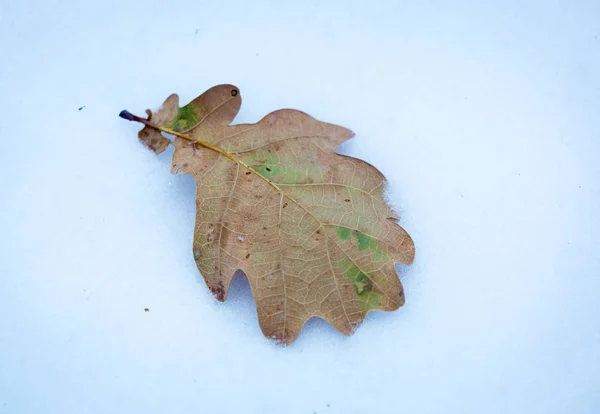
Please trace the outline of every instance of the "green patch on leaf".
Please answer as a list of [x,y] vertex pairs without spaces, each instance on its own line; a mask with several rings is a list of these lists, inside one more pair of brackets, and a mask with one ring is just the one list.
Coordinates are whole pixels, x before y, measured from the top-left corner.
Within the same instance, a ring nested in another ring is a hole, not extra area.
[[172,121],[168,124],[168,128],[172,129],[179,132],[188,130],[194,127],[199,121],[199,117],[195,107],[191,104],[186,105],[186,106],[179,108]]
[[276,177],[281,175],[284,171],[277,155],[267,152],[257,154],[252,158],[251,163],[253,167],[258,173],[267,178],[271,178]]
[[372,291],[373,286],[372,282],[359,268],[352,264],[347,261],[344,261],[345,267],[344,271],[344,275],[352,282],[354,289],[355,293],[360,296],[367,295]]
[[337,227],[337,234],[340,239],[346,241],[350,239],[352,234],[356,240],[356,245],[359,251],[369,250],[373,251],[374,259],[377,261],[388,260],[388,255],[381,248],[377,240],[357,230],[352,230],[346,227]]
[[356,238],[358,242],[358,250],[361,251],[368,249],[374,251],[374,260],[380,261],[384,259],[387,260],[387,255],[380,247],[378,241],[356,230],[352,232]]
[[240,156],[241,160],[250,166],[258,173],[264,177],[270,179],[279,184],[303,184],[318,183],[323,180],[322,171],[319,166],[309,165],[298,165],[297,159],[293,156],[279,152],[268,150],[262,150],[249,153],[245,153]]
[[261,175],[267,178],[271,178],[280,175],[282,171],[281,168],[265,165],[261,165],[253,168]]
[[351,281],[355,294],[361,299],[361,307],[366,311],[378,308],[382,303],[382,294],[373,290],[373,283],[371,279],[355,265],[347,260],[341,260],[340,264],[343,268],[344,276]]
[[338,227],[337,232],[339,238],[343,240],[349,240],[350,236],[350,229],[346,227]]

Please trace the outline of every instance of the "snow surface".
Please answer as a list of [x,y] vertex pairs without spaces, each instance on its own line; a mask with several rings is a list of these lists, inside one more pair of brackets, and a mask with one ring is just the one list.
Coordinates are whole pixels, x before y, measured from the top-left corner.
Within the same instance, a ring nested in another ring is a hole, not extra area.
[[[0,203],[0,413],[6,413],[530,413],[600,413],[600,41],[600,1],[338,1],[97,1],[3,1],[0,7],[0,137],[0,176],[3,190]],[[296,343],[283,349],[262,337],[247,280],[236,279],[227,303],[215,301],[196,270],[191,251],[195,191],[192,177],[169,174],[170,152],[157,157],[136,142],[137,125],[117,118],[123,108],[141,115],[176,91],[185,103],[209,87],[224,82],[239,85],[244,103],[236,122],[254,122],[272,110],[290,106],[353,129],[358,136],[339,150],[375,164],[389,178],[390,198],[417,245],[415,266],[400,269],[408,303],[395,313],[372,312],[354,337],[343,337],[322,320],[311,320]]]

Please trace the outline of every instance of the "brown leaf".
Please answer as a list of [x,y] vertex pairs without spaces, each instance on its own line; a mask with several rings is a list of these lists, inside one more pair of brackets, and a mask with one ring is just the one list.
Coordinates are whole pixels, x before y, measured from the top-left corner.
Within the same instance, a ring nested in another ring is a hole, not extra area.
[[361,160],[335,153],[335,147],[355,134],[346,128],[319,121],[300,111],[284,109],[271,113],[255,124],[228,125],[236,115],[241,103],[239,90],[231,85],[220,85],[210,89],[185,107],[176,109],[178,98],[173,94],[150,120],[162,130],[176,135],[172,172],[194,175],[197,185],[197,208],[193,247],[194,259],[209,288],[219,301],[225,301],[234,272],[240,268],[248,277],[256,303],[260,326],[266,336],[286,344],[295,341],[307,319],[316,316],[325,319],[345,335],[352,334],[368,312],[375,309],[391,311],[404,304],[404,294],[394,263],[411,264],[414,257],[414,245],[409,235],[396,223],[397,217],[384,200],[384,177],[376,168]]

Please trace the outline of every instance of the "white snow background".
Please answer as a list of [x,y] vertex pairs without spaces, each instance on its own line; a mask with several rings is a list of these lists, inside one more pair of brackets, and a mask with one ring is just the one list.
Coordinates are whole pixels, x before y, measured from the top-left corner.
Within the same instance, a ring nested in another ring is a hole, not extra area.
[[[370,413],[596,413],[600,411],[600,91],[600,2],[596,1],[243,1],[31,1],[3,1],[0,7],[0,179],[0,413],[252,413],[333,414]],[[238,85],[244,101],[236,122],[255,122],[271,111],[287,106],[353,129],[357,136],[339,150],[376,165],[389,179],[389,198],[416,242],[417,254],[413,267],[399,269],[406,291],[407,305],[393,313],[372,312],[353,337],[344,337],[323,321],[311,319],[296,343],[283,348],[262,337],[247,280],[236,278],[227,303],[217,303],[196,270],[191,251],[195,199],[193,177],[169,174],[171,150],[157,157],[136,141],[140,126],[117,117],[122,108],[143,116],[145,108],[157,108],[170,93],[179,93],[183,104],[219,82]]]

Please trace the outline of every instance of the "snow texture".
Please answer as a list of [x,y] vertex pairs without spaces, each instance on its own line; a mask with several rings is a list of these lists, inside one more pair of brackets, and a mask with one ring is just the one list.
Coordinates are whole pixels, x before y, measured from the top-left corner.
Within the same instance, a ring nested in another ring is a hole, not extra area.
[[[0,135],[4,143],[0,155],[0,413],[288,413],[293,414],[462,413],[597,413],[600,409],[600,139],[600,1],[293,1],[34,1],[4,1],[0,7]],[[140,126],[117,117],[122,108],[142,116],[146,108],[157,108],[171,92],[179,93],[184,103],[219,82],[238,85],[244,101],[236,122],[255,122],[273,109],[292,107],[355,130],[357,136],[339,150],[375,164],[389,179],[389,198],[402,216],[401,223],[415,239],[418,255],[413,267],[400,269],[408,303],[394,313],[373,312],[353,337],[343,337],[323,321],[311,319],[297,342],[286,348],[274,345],[260,333],[248,282],[238,277],[226,304],[214,300],[196,270],[191,250],[195,190],[192,177],[169,174],[171,150],[157,157],[136,141]]]

